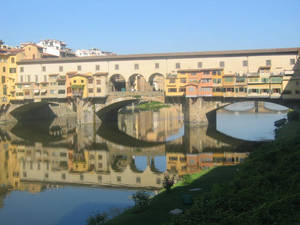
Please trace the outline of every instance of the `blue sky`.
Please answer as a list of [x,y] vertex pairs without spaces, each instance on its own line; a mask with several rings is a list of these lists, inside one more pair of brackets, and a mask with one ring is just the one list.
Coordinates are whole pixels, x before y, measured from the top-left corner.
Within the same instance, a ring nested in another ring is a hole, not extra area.
[[265,48],[296,47],[300,46],[300,0],[253,0],[249,1],[233,0],[120,0],[81,0],[75,1],[61,0],[41,1],[33,0],[1,1],[1,8],[0,19],[1,23],[0,38],[10,45],[16,45],[22,42],[32,41],[36,42],[43,39],[51,38],[65,41],[73,49],[96,47],[108,51],[112,51],[119,54],[165,52],[220,50]]

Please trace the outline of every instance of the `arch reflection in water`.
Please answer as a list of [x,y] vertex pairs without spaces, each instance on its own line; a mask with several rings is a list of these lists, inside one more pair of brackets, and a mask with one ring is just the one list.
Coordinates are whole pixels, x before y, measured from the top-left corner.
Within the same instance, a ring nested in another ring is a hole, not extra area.
[[[232,152],[234,148],[232,139],[210,130],[206,127],[184,127],[185,135],[172,141],[152,146],[140,147],[127,146],[110,141],[100,136],[107,131],[97,131],[99,126],[92,124],[88,126],[73,127],[68,120],[68,127],[64,124],[66,120],[59,120],[52,124],[62,127],[61,138],[55,141],[41,138],[37,141],[24,139],[19,131],[16,136],[16,129],[6,128],[1,131],[0,154],[0,184],[13,190],[25,190],[33,192],[39,192],[46,188],[57,187],[68,185],[75,185],[114,188],[156,190],[162,187],[164,172],[180,175],[196,172],[209,167],[224,165],[233,165],[241,162],[249,154]],[[181,129],[182,123],[170,123],[167,116],[153,116],[161,114],[142,112],[129,117],[128,122],[123,114],[125,123],[129,128],[133,117],[136,124],[132,125],[138,129],[129,129],[129,133],[135,131],[136,136],[143,138],[149,137],[149,130],[158,134],[166,127],[164,137],[170,137]],[[161,115],[168,115],[174,118],[178,117],[178,111],[163,109]],[[43,135],[53,135],[50,124],[49,131]],[[160,140],[156,134],[154,139],[150,134],[150,140]],[[32,126],[22,128],[22,131],[28,131]],[[42,135],[40,130],[34,130],[32,136],[36,132]],[[116,135],[112,133],[105,136]],[[237,141],[236,146],[241,142]]]

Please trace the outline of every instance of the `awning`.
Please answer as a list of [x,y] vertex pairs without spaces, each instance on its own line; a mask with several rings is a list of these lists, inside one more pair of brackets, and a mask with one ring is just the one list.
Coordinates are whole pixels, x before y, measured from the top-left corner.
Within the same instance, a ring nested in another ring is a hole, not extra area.
[[37,94],[41,91],[38,89],[37,89],[33,91],[35,92],[33,93]]
[[48,91],[46,89],[42,89],[41,92],[42,93],[46,93]]

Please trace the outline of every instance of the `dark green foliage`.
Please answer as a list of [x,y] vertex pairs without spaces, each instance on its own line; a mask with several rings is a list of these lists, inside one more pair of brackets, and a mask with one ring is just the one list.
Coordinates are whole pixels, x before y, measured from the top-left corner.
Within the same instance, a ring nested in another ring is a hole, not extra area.
[[199,196],[192,208],[186,211],[184,215],[177,217],[172,224],[199,225],[203,224],[216,225],[254,225],[287,225],[300,224],[300,132],[297,137],[281,139],[273,142],[264,144],[253,152],[245,162],[245,163],[239,166],[239,171],[231,183],[223,185],[217,185],[209,192],[204,195]]
[[167,192],[169,192],[171,188],[174,184],[174,175],[172,178],[167,175],[165,175],[164,178],[163,183],[163,187],[165,188]]
[[87,220],[87,225],[98,225],[105,224],[105,221],[106,223],[108,218],[106,214],[107,213],[100,213],[93,216],[90,216]]
[[138,212],[144,211],[149,205],[150,201],[150,197],[149,193],[148,193],[144,191],[139,191],[134,194],[133,193],[132,199],[134,200],[135,204],[135,211]]
[[292,121],[298,121],[299,119],[299,112],[297,111],[289,111],[287,115],[287,117],[289,122]]

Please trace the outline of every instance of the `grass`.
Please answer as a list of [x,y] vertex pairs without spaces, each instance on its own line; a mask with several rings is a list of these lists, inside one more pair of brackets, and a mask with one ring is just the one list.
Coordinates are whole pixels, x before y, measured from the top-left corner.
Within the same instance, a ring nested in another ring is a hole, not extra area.
[[[184,209],[188,209],[190,206],[183,204],[182,195],[186,193],[190,194],[194,197],[201,195],[206,192],[210,191],[213,185],[218,184],[226,183],[233,177],[236,172],[236,168],[233,166],[228,167],[221,167],[205,170],[199,173],[191,175],[191,183],[186,185],[182,182],[177,183],[172,189],[169,193],[164,191],[154,197],[151,202],[149,208],[142,212],[136,213],[133,209],[129,209],[123,213],[109,221],[108,224],[115,225],[127,224],[134,225],[151,225],[164,223],[169,221],[173,218],[168,212],[176,208]],[[201,190],[193,192],[188,190],[192,188],[201,188]]]
[[170,107],[169,105],[158,102],[152,101],[150,102],[142,103],[136,106],[137,109],[140,110],[144,111],[153,110],[158,110],[162,108]]

